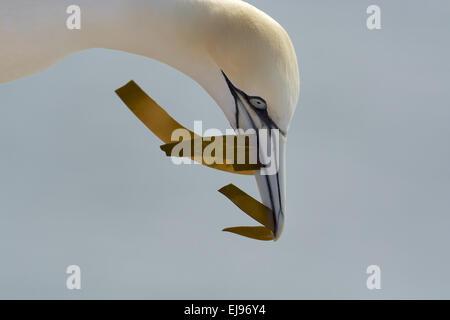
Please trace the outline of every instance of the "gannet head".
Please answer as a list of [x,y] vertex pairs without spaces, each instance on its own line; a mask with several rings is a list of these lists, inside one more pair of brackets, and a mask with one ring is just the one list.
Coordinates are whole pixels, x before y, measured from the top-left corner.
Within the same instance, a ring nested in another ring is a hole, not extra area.
[[[216,18],[209,33],[211,37],[208,49],[210,55],[222,73],[222,81],[227,84],[221,88],[227,93],[218,93],[216,99],[232,126],[236,129],[249,130],[273,129],[279,131],[279,135],[269,134],[268,140],[272,142],[271,147],[276,154],[277,164],[277,170],[269,172],[255,172],[256,178],[263,203],[273,211],[275,224],[273,232],[275,240],[280,237],[284,224],[285,208],[285,156],[287,135],[290,123],[299,99],[300,83],[297,59],[294,48],[286,31],[274,20],[264,13],[250,5],[240,1],[236,1],[234,10],[228,10]],[[263,163],[268,159],[261,159]]]

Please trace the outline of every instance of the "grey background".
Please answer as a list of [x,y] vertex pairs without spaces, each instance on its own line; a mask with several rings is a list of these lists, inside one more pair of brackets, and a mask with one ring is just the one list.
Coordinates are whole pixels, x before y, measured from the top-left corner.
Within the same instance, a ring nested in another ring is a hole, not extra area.
[[[233,176],[197,166],[175,167],[159,150],[159,141],[134,117],[114,94],[115,89],[133,78],[178,120],[191,128],[194,120],[203,120],[206,127],[228,128],[225,118],[209,96],[195,83],[177,71],[144,57],[98,49],[75,54],[44,72],[0,86],[0,298],[256,298],[284,299],[315,298],[449,298],[450,153],[449,149],[450,91],[448,87],[450,46],[448,40],[450,8],[448,1],[284,1],[260,0],[250,2],[271,15],[287,29],[295,45],[301,66],[302,83],[301,100],[291,127],[288,146],[287,219],[284,234],[278,243],[262,243],[219,232],[224,227],[251,223],[247,217],[215,190],[232,182],[256,197],[256,185],[252,178]],[[70,291],[65,288],[65,269],[71,263],[82,267],[82,291]],[[383,30],[370,32],[366,27],[366,7],[374,3],[381,6]],[[366,287],[366,267],[373,263],[382,268],[382,290],[369,291]]]

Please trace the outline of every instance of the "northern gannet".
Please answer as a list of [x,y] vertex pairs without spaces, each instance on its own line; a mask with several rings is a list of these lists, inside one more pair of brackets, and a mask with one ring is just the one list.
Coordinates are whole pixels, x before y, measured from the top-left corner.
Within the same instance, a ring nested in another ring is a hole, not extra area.
[[[299,99],[300,87],[298,62],[293,45],[286,31],[272,18],[248,3],[237,0],[17,0],[1,0],[0,5],[0,82],[8,82],[43,70],[75,52],[92,48],[103,48],[123,51],[155,59],[179,70],[201,85],[217,103],[234,129],[251,129],[275,128],[280,130],[280,138],[275,141],[279,155],[279,171],[272,175],[255,174],[263,204],[272,209],[274,225],[273,240],[277,240],[283,231],[285,212],[285,159],[287,132]],[[68,30],[65,25],[67,17],[66,8],[74,3],[82,9],[82,30]]]

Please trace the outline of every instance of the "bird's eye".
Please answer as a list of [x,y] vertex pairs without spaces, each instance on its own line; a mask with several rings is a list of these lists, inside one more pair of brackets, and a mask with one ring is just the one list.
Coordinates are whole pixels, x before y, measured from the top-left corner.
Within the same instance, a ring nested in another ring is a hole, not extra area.
[[265,110],[267,109],[267,105],[265,101],[261,98],[257,97],[253,97],[249,99],[249,101],[253,107],[259,110]]

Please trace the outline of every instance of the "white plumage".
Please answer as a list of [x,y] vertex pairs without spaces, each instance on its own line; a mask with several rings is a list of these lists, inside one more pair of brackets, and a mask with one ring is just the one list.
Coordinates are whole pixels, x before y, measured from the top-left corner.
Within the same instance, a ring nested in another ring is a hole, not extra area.
[[[186,74],[201,85],[214,99],[223,111],[232,126],[236,128],[235,101],[223,76],[222,70],[235,86],[247,94],[264,98],[268,105],[267,113],[283,133],[287,131],[299,97],[299,73],[296,55],[289,37],[285,31],[277,22],[261,11],[243,1],[233,0],[84,0],[76,2],[81,8],[81,30],[68,30],[65,23],[68,16],[66,9],[74,1],[60,0],[1,0],[0,5],[0,82],[8,82],[43,70],[74,52],[91,48],[104,48],[129,52],[158,60],[171,66]],[[264,204],[273,207],[272,201],[263,195]],[[258,181],[261,193],[268,192],[261,185],[262,181]],[[281,193],[284,207],[284,178]],[[281,149],[284,154],[284,141]]]

